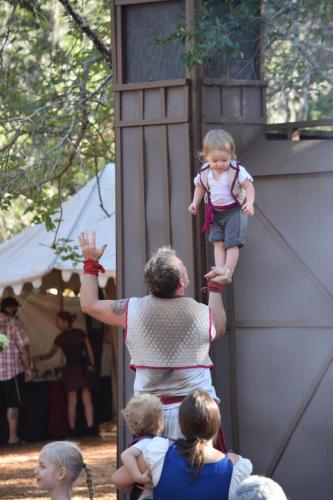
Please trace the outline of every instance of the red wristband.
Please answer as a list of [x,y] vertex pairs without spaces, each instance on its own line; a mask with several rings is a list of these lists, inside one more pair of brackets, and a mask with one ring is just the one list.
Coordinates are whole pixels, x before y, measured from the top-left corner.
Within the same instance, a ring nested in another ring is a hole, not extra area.
[[88,274],[96,276],[98,276],[99,271],[100,272],[104,273],[105,271],[104,267],[100,264],[99,263],[99,262],[92,259],[86,259],[88,260],[84,261],[84,265],[83,268],[84,274]]
[[217,283],[217,282],[213,280],[209,280],[207,284],[207,287],[202,288],[201,290],[205,292],[207,292],[222,293],[223,289],[223,284]]

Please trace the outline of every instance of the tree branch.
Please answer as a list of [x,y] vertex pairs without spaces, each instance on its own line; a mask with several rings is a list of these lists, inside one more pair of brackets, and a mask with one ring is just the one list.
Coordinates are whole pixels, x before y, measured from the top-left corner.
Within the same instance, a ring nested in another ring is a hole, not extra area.
[[97,185],[98,193],[100,204],[100,208],[103,210],[107,217],[112,217],[110,216],[114,214],[109,214],[105,207],[104,206],[101,191],[100,187],[100,183],[98,175],[98,168],[96,160],[96,156],[94,157],[95,169],[95,176]]
[[93,43],[96,49],[102,56],[110,68],[112,68],[112,57],[110,51],[100,39],[96,33],[88,26],[86,22],[74,9],[70,3],[66,0],[59,0],[59,1],[78,26],[88,37]]

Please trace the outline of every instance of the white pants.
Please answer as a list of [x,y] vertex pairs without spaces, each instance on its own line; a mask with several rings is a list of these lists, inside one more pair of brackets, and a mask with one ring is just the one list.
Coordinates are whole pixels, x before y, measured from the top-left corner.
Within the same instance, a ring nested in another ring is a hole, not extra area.
[[164,429],[162,435],[166,436],[173,440],[176,440],[180,438],[185,438],[181,431],[179,423],[178,412],[179,414],[179,408],[181,403],[175,403],[163,405],[164,415]]

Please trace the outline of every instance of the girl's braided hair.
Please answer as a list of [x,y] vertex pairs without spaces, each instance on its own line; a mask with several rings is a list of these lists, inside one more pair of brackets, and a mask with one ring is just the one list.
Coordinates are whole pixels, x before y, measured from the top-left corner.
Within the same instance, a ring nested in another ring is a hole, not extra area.
[[91,500],[93,500],[93,486],[92,475],[90,467],[87,464],[83,463],[83,469],[85,470],[86,474],[86,481],[88,490],[89,498]]
[[41,453],[48,455],[57,467],[63,467],[67,470],[70,483],[73,484],[78,477],[83,469],[85,469],[87,486],[90,500],[93,500],[93,487],[91,471],[89,467],[84,463],[81,451],[79,447],[76,443],[68,441],[56,441],[49,443],[42,448]]

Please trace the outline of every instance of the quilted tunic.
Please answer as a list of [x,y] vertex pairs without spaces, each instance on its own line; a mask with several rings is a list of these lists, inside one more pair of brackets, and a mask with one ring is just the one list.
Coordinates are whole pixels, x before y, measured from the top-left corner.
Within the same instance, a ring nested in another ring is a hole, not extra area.
[[132,368],[163,368],[167,369],[204,367],[209,368],[213,366],[212,362],[209,356],[209,348],[212,337],[212,327],[211,315],[209,307],[188,297],[160,298],[149,295],[142,298],[131,298],[128,303],[126,337],[126,344],[130,354]]

